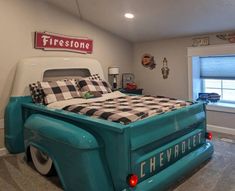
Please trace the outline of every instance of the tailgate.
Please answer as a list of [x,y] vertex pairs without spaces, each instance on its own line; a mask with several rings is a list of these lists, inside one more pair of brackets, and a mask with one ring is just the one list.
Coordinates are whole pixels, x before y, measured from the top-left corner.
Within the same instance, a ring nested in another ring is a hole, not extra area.
[[174,111],[150,118],[146,120],[142,120],[131,127],[131,170],[134,174],[138,175],[140,181],[144,180],[153,175],[159,172],[168,166],[172,164],[190,152],[196,149],[202,145],[205,141],[205,136],[206,124],[204,106],[203,104],[198,103],[193,105]]

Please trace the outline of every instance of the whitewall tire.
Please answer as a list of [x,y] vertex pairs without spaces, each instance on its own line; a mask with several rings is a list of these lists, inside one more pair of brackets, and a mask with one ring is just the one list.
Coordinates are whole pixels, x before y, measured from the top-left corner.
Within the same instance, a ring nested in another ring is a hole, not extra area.
[[52,175],[54,171],[53,163],[50,157],[45,153],[36,148],[37,147],[30,146],[30,152],[33,163],[37,171],[41,174],[47,176]]

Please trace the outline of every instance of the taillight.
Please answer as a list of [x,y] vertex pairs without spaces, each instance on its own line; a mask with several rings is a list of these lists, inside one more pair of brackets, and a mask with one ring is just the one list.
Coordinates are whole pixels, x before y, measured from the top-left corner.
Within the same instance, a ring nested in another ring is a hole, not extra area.
[[212,140],[212,136],[213,138],[212,133],[213,132],[206,132],[206,139],[211,140]]
[[130,187],[135,187],[137,185],[138,181],[138,176],[134,174],[131,174],[127,176],[127,182]]

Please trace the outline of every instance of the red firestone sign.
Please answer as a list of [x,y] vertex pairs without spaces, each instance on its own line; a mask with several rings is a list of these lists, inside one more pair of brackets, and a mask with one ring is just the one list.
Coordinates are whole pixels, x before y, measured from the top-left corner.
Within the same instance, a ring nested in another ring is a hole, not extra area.
[[93,40],[86,38],[80,38],[67,36],[56,34],[51,33],[47,32],[35,32],[35,47],[36,49],[51,50],[61,50],[77,52],[87,54],[91,54],[93,49]]

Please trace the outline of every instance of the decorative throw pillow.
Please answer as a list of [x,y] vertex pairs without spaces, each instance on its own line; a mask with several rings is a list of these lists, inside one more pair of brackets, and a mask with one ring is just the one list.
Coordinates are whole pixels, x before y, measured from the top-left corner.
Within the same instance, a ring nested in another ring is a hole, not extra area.
[[83,79],[81,79],[78,81],[78,85],[81,90],[81,91],[96,92],[101,92],[99,93],[104,94],[112,92],[111,88],[110,90],[110,85],[105,81],[99,81]]
[[33,84],[29,84],[29,89],[31,94],[32,100],[34,103],[44,104],[44,94],[40,85],[41,84],[35,83],[31,83]]
[[84,79],[86,79],[98,81],[102,81],[101,76],[100,78],[99,74],[92,74],[92,75]]
[[81,97],[81,95],[79,91],[76,86],[76,82],[73,80],[62,80],[64,81],[59,81],[43,82],[39,82],[42,88],[42,90],[45,96],[44,99],[45,104],[53,103],[53,102],[65,100]]

